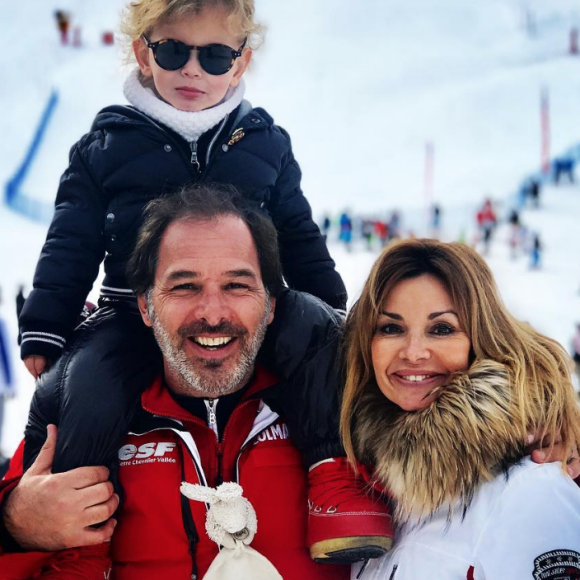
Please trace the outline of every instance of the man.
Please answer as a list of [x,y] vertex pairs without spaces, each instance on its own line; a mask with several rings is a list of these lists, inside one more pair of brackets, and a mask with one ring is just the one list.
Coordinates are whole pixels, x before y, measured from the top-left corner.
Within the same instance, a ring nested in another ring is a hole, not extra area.
[[[83,467],[64,474],[50,474],[57,432],[51,425],[44,448],[25,475],[4,483],[5,502],[0,495],[4,525],[0,545],[14,543],[30,553],[0,556],[0,570],[10,570],[11,578],[25,577],[43,568],[45,578],[104,578],[112,561],[114,579],[202,578],[219,549],[205,534],[206,505],[186,499],[179,490],[182,481],[215,487],[223,481],[238,481],[257,514],[259,528],[251,546],[267,557],[285,579],[347,579],[349,574],[345,566],[321,566],[310,559],[306,545],[307,503],[306,474],[300,453],[290,441],[285,421],[266,404],[279,381],[255,360],[276,308],[276,298],[283,285],[273,226],[254,212],[250,220],[223,192],[200,188],[156,202],[140,236],[130,267],[141,316],[154,333],[163,355],[164,378],[159,377],[144,393],[124,444],[119,451],[119,478],[125,497],[118,514],[112,518],[119,501],[109,482],[107,469]],[[83,515],[84,528],[78,529],[78,512],[62,523],[56,535],[53,522],[74,503]],[[77,545],[86,547],[52,554],[36,551]],[[46,535],[52,530],[54,541],[46,545]],[[106,520],[102,528],[89,527]]]

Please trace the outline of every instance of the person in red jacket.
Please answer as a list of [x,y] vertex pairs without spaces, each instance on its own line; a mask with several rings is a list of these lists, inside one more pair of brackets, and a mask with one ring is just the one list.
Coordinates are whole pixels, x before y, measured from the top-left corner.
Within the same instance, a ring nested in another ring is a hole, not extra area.
[[[113,578],[119,580],[171,578],[203,578],[220,549],[205,533],[207,504],[190,500],[179,492],[182,481],[214,487],[227,480],[239,483],[257,515],[258,529],[251,546],[266,558],[286,580],[349,578],[348,566],[323,566],[311,560],[307,545],[307,474],[299,452],[290,439],[285,420],[267,404],[279,380],[255,360],[269,325],[272,321],[282,283],[275,233],[269,220],[254,210],[249,220],[226,192],[206,185],[153,202],[128,269],[144,324],[151,327],[163,356],[163,373],[145,391],[131,421],[131,429],[119,451],[119,480],[125,498],[112,518],[118,503],[105,468],[80,468],[64,474],[50,474],[57,432],[50,426],[47,443],[30,469],[21,477],[21,453],[13,462],[9,476],[0,488],[0,504],[4,525],[0,527],[0,578]],[[34,550],[51,548],[45,541],[50,530],[54,536],[54,548],[75,525],[60,514],[78,506],[84,520],[82,547],[49,554]],[[390,519],[378,502],[375,518]],[[59,486],[63,477],[68,477],[69,488]],[[357,486],[354,477],[343,486]],[[89,526],[107,520],[100,529]]]
[[69,14],[61,10],[57,10],[54,14],[57,24],[60,35],[61,45],[68,45],[69,41],[70,18]]

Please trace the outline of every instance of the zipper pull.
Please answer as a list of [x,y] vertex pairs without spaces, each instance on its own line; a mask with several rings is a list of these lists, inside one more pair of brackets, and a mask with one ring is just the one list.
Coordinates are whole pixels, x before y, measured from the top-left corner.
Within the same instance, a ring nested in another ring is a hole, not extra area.
[[215,427],[213,427],[216,423],[215,405],[215,401],[216,400],[212,399],[207,401],[208,407],[208,422],[209,426],[213,429]]
[[207,412],[207,419],[209,428],[214,432],[219,443],[219,434],[217,422],[216,412],[216,408],[218,403],[218,399],[206,399],[205,401]]
[[193,141],[190,143],[191,155],[191,161],[190,159],[191,164],[196,166],[196,171],[199,172],[201,167],[198,159],[197,150],[197,141]]

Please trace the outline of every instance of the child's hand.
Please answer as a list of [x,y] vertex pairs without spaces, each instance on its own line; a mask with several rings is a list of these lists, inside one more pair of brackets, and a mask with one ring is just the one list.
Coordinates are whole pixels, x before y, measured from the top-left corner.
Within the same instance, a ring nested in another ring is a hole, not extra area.
[[27,369],[36,380],[40,374],[48,367],[48,361],[46,357],[39,355],[31,355],[23,359],[24,363]]
[[577,449],[573,451],[571,457],[565,457],[563,448],[560,443],[559,438],[552,446],[550,441],[540,441],[536,434],[529,434],[528,441],[532,444],[526,449],[531,455],[532,460],[537,463],[543,463],[559,461],[566,462],[567,473],[574,479],[580,477],[580,458]]

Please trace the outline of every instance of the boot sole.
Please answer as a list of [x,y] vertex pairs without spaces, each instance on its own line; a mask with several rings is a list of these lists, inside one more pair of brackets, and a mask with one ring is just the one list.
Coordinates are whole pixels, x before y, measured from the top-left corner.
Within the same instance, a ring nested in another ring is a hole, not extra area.
[[391,547],[392,543],[392,539],[384,536],[358,536],[354,537],[339,538],[321,541],[314,544],[310,547],[310,554],[312,559],[318,563],[337,564],[352,564],[357,562],[380,557],[386,553]]

